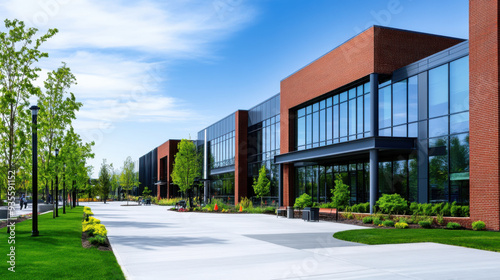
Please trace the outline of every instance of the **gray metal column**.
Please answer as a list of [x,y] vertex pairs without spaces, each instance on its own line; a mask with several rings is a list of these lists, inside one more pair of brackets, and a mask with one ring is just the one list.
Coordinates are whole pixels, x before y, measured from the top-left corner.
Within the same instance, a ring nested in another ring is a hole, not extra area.
[[379,135],[379,124],[378,105],[379,87],[378,89],[379,82],[378,75],[377,73],[373,73],[371,74],[370,75],[370,129],[371,133],[370,133],[372,137],[375,137]]
[[278,184],[279,189],[278,190],[278,206],[282,206],[282,194],[283,188],[282,184],[283,168],[282,164],[279,164],[279,168]]
[[370,176],[369,180],[370,188],[369,195],[370,193],[370,214],[373,214],[373,210],[376,202],[377,201],[378,191],[378,168],[378,151],[377,149],[374,149],[370,150],[370,172],[369,176]]
[[207,129],[205,129],[204,134],[204,150],[203,169],[203,179],[205,179],[204,184],[204,204],[206,205],[208,201],[208,186],[209,182],[207,181],[208,179],[208,149],[207,142],[208,144],[207,137]]
[[[377,137],[379,134],[379,113],[378,115],[379,87],[378,89],[379,81],[378,74],[373,72],[370,76],[370,129],[372,137]],[[371,150],[369,155],[370,159],[370,178],[369,180],[370,188],[369,192],[370,196],[370,214],[373,214],[374,207],[377,200],[378,192],[378,150],[375,149]]]

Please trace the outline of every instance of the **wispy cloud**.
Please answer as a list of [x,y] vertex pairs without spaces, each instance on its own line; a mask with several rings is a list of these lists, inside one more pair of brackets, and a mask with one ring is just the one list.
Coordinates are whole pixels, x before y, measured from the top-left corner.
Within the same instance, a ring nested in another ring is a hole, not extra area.
[[168,63],[177,59],[200,59],[211,55],[211,45],[238,30],[255,16],[255,11],[243,1],[228,0],[207,1],[203,0],[151,1],[37,0],[26,0],[20,1],[11,0],[0,3],[0,18],[17,18],[25,21],[28,26],[34,26],[42,30],[54,27],[59,28],[59,33],[48,41],[45,47],[51,56],[50,62],[42,65],[43,69],[56,69],[62,61],[66,62],[76,76],[78,84],[70,90],[85,104],[78,116],[82,129],[89,129],[102,126],[99,122],[133,121],[142,122],[157,121],[161,122],[186,121],[198,118],[197,114],[184,106],[185,102],[171,97],[162,90],[168,71]]

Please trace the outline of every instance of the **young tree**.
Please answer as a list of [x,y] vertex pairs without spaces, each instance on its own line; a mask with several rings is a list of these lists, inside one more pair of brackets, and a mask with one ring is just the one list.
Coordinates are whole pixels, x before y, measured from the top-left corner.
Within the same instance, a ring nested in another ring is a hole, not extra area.
[[31,126],[31,117],[28,109],[30,96],[41,96],[41,90],[32,84],[38,77],[39,68],[33,65],[42,58],[49,57],[47,53],[40,51],[41,44],[57,33],[57,29],[49,29],[47,33],[39,38],[34,37],[38,29],[32,28],[26,28],[24,22],[16,20],[5,20],[6,32],[0,31],[0,153],[0,174],[1,178],[0,187],[0,192],[6,188],[8,171],[16,172],[16,169],[24,165],[26,169],[31,167],[29,162],[21,162],[24,153],[30,153],[29,137],[28,133]]
[[175,155],[173,171],[171,175],[173,183],[179,186],[180,191],[181,191],[186,195],[191,188],[194,183],[196,177],[201,177],[201,166],[200,155],[197,150],[196,146],[192,140],[182,139],[178,146],[178,151],[176,155]]
[[151,190],[148,190],[150,189],[146,186],[143,191],[142,195],[145,197],[149,197],[151,194]]
[[[46,186],[52,181],[55,175],[55,164],[54,149],[60,149],[63,143],[64,131],[68,129],[75,118],[76,120],[76,113],[83,103],[77,102],[73,93],[66,93],[72,84],[76,84],[76,79],[68,67],[64,64],[58,69],[48,73],[48,76],[44,83],[45,92],[40,97],[38,103],[40,110],[38,118],[39,127],[38,131],[39,139],[39,155],[40,159],[39,163],[40,177]],[[64,95],[70,95],[66,99]]]
[[134,186],[138,186],[139,182],[138,181],[138,176],[136,176],[135,168],[135,164],[130,156],[128,156],[125,161],[124,164],[122,172],[120,176],[120,185],[121,185],[123,189],[127,191],[127,204],[128,206],[129,196],[129,192]]
[[342,176],[339,174],[336,175],[335,184],[335,188],[331,190],[333,197],[332,195],[332,200],[334,207],[342,210],[349,206],[350,196],[350,187],[347,185],[343,183]]
[[106,164],[106,160],[104,159],[99,173],[99,177],[97,185],[97,189],[100,196],[102,200],[103,200],[105,204],[108,197],[111,190],[111,175],[112,165],[110,165]]
[[269,195],[270,191],[270,186],[271,182],[270,181],[267,177],[267,170],[264,164],[262,166],[259,171],[259,175],[257,180],[254,178],[253,188],[257,198],[261,198],[261,208],[263,205],[263,196]]
[[113,191],[117,197],[118,200],[121,200],[121,196],[120,198],[121,193],[121,189],[120,185],[119,178],[120,175],[114,170],[112,171],[111,182],[111,187]]

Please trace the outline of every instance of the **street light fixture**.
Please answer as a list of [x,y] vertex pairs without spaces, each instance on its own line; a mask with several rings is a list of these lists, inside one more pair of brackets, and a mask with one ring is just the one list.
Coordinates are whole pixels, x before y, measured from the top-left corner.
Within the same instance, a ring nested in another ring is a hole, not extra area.
[[38,185],[37,154],[37,120],[38,112],[40,108],[35,105],[30,107],[32,115],[32,122],[33,126],[32,135],[32,190],[33,194],[32,227],[32,237],[39,236],[38,225]]
[[57,166],[58,168],[57,162],[58,164],[57,160],[59,152],[59,149],[57,148],[55,149],[56,159],[56,178],[55,195],[55,207],[54,214],[55,212],[55,217],[59,217],[58,214],[58,201],[59,203],[58,196],[58,190],[59,192],[58,185],[58,173]]

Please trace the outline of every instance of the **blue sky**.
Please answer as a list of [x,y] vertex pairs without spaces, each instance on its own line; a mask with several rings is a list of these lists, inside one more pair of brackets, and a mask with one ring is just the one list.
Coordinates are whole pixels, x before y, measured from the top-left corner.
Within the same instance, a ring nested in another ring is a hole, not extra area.
[[61,31],[44,46],[50,57],[39,63],[44,71],[56,69],[64,60],[77,77],[78,83],[71,90],[84,105],[74,126],[86,141],[95,141],[95,159],[89,161],[96,175],[103,158],[119,169],[128,155],[136,159],[169,139],[191,138],[195,140],[198,131],[239,109],[248,109],[279,92],[280,81],[373,24],[468,39],[468,0],[355,0],[351,1],[329,0],[183,0],[104,1],[84,0],[5,0],[0,3],[0,18],[19,18],[42,31],[55,27]]

